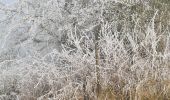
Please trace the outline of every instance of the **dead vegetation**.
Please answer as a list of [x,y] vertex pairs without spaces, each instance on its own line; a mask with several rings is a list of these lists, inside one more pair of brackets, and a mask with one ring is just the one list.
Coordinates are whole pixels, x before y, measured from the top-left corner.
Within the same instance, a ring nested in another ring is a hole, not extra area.
[[[0,65],[0,68],[6,71],[0,73],[0,99],[5,100],[13,99],[11,100],[170,100],[170,6],[170,2],[167,0],[140,0],[141,2],[130,3],[121,1],[115,2],[114,0],[96,1],[92,2],[83,0],[84,5],[82,9],[79,5],[82,5],[81,1],[74,0],[68,1],[63,5],[65,10],[60,9],[63,17],[62,21],[60,23],[63,25],[56,25],[57,22],[53,23],[54,19],[50,19],[50,25],[45,26],[45,21],[49,21],[48,17],[52,15],[45,14],[43,20],[35,18],[34,20],[40,22],[37,26],[44,26],[40,28],[42,32],[46,32],[51,35],[55,34],[56,38],[56,32],[63,34],[60,38],[62,39],[60,43],[61,50],[57,51],[56,49],[49,51],[42,56],[37,53],[24,58],[25,59],[3,61]],[[41,5],[37,4],[40,10],[45,7],[43,1],[39,1]],[[54,2],[59,5],[59,3],[55,1],[47,3],[52,6]],[[75,11],[79,8],[84,14]],[[72,6],[75,4],[68,4],[73,2],[78,5]],[[55,28],[52,30],[46,30],[52,27]],[[33,21],[34,25],[38,24]],[[47,7],[49,11],[52,9]],[[56,11],[57,8],[52,10]]]

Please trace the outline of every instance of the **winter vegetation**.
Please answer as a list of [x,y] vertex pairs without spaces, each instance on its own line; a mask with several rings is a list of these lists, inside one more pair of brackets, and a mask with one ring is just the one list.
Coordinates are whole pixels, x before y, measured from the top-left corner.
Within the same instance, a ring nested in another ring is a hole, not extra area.
[[0,100],[170,100],[170,0],[19,0],[11,5],[6,5],[0,2],[0,85]]

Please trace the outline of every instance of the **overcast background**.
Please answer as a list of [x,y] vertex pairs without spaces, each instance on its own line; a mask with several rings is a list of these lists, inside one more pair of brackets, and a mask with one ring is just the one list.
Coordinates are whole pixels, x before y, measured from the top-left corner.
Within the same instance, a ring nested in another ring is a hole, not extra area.
[[11,4],[12,4],[18,0],[0,0],[2,3],[10,5]]

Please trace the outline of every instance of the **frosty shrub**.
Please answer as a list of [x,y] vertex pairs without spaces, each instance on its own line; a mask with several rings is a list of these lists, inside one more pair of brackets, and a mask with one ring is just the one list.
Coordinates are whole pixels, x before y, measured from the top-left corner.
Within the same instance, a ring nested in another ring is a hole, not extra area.
[[169,0],[17,0],[19,1],[10,6],[0,3],[0,11],[3,15],[0,21],[0,93],[0,99],[5,100],[169,100],[170,96],[170,28],[170,4]]

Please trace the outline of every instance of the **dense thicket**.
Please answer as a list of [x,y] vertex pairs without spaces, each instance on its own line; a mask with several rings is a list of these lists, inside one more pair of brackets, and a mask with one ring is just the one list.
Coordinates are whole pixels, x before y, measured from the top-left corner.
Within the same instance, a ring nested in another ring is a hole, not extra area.
[[0,99],[5,100],[11,99],[14,100],[45,100],[49,99],[56,100],[147,100],[168,100],[170,96],[170,30],[170,4],[169,0],[19,0],[16,4],[9,6],[0,3],[0,12],[2,16],[0,23],[0,85]]

